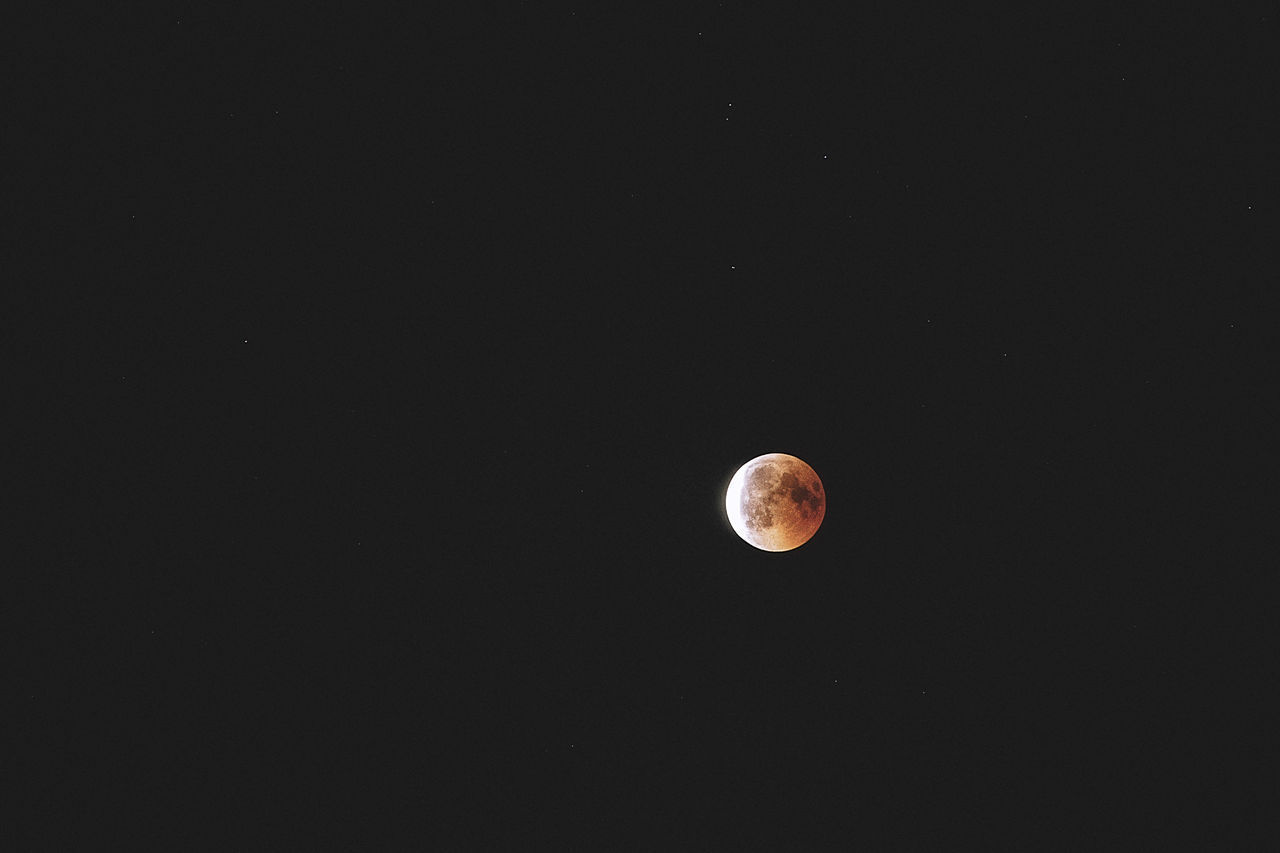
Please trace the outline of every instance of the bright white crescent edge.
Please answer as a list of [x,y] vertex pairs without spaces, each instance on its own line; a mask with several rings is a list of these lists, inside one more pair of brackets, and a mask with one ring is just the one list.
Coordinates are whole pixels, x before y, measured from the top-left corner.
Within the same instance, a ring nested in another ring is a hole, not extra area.
[[725,503],[727,516],[734,530],[741,539],[750,544],[754,544],[748,534],[741,515],[741,495],[745,480],[747,468],[751,466],[749,462],[739,467],[731,480],[726,493]]

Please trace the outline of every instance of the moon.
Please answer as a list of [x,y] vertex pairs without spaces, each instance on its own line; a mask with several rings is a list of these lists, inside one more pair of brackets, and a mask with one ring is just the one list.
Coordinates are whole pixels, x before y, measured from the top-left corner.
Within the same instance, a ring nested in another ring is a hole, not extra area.
[[768,453],[750,460],[737,470],[728,487],[725,501],[728,518],[735,532],[747,543],[761,550],[775,552],[792,550],[807,542],[819,528],[825,516],[825,493],[820,478],[810,466],[799,458],[783,453]]

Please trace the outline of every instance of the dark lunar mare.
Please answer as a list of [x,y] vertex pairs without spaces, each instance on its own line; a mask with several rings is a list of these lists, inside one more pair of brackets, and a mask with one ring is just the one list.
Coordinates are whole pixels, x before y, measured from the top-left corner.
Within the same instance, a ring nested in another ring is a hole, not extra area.
[[785,473],[780,480],[782,489],[788,491],[791,500],[797,504],[803,516],[807,518],[818,511],[821,502],[819,497],[810,491],[808,487],[801,483],[796,475],[791,473]]
[[788,498],[795,504],[802,517],[809,518],[819,512],[822,502],[819,485],[816,480],[812,490],[793,473],[787,472],[780,474],[776,465],[765,463],[751,471],[747,478],[747,483],[742,495],[742,509],[746,526],[753,531],[773,527],[775,519],[772,509],[775,503]]

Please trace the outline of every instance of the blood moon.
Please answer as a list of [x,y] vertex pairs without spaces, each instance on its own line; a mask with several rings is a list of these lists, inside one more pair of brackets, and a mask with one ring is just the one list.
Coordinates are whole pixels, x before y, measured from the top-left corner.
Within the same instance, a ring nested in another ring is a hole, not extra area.
[[825,516],[825,493],[820,478],[810,466],[799,458],[783,453],[769,453],[757,457],[742,465],[733,476],[726,493],[726,512],[733,529],[744,541],[759,549],[774,552],[792,550],[807,542],[819,528]]

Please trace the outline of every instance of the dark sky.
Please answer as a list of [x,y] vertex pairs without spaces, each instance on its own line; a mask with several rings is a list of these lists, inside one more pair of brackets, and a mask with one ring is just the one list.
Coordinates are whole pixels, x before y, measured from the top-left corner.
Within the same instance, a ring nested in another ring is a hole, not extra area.
[[[13,601],[15,748],[7,767],[24,785],[17,849],[281,850],[870,850],[1254,848],[1273,809],[1276,753],[1260,735],[1274,716],[1274,566],[1276,387],[1277,21],[1260,6],[996,11],[889,2],[805,9],[693,2],[675,12],[523,2],[440,16],[437,5],[238,11],[181,3],[159,17],[67,16],[20,48],[9,196],[21,200],[17,271],[39,305],[8,343],[21,372],[14,507],[35,509],[20,535]],[[740,463],[771,450],[799,455],[821,474],[830,500],[823,529],[798,551],[771,555],[740,542],[724,519],[723,490]]]

